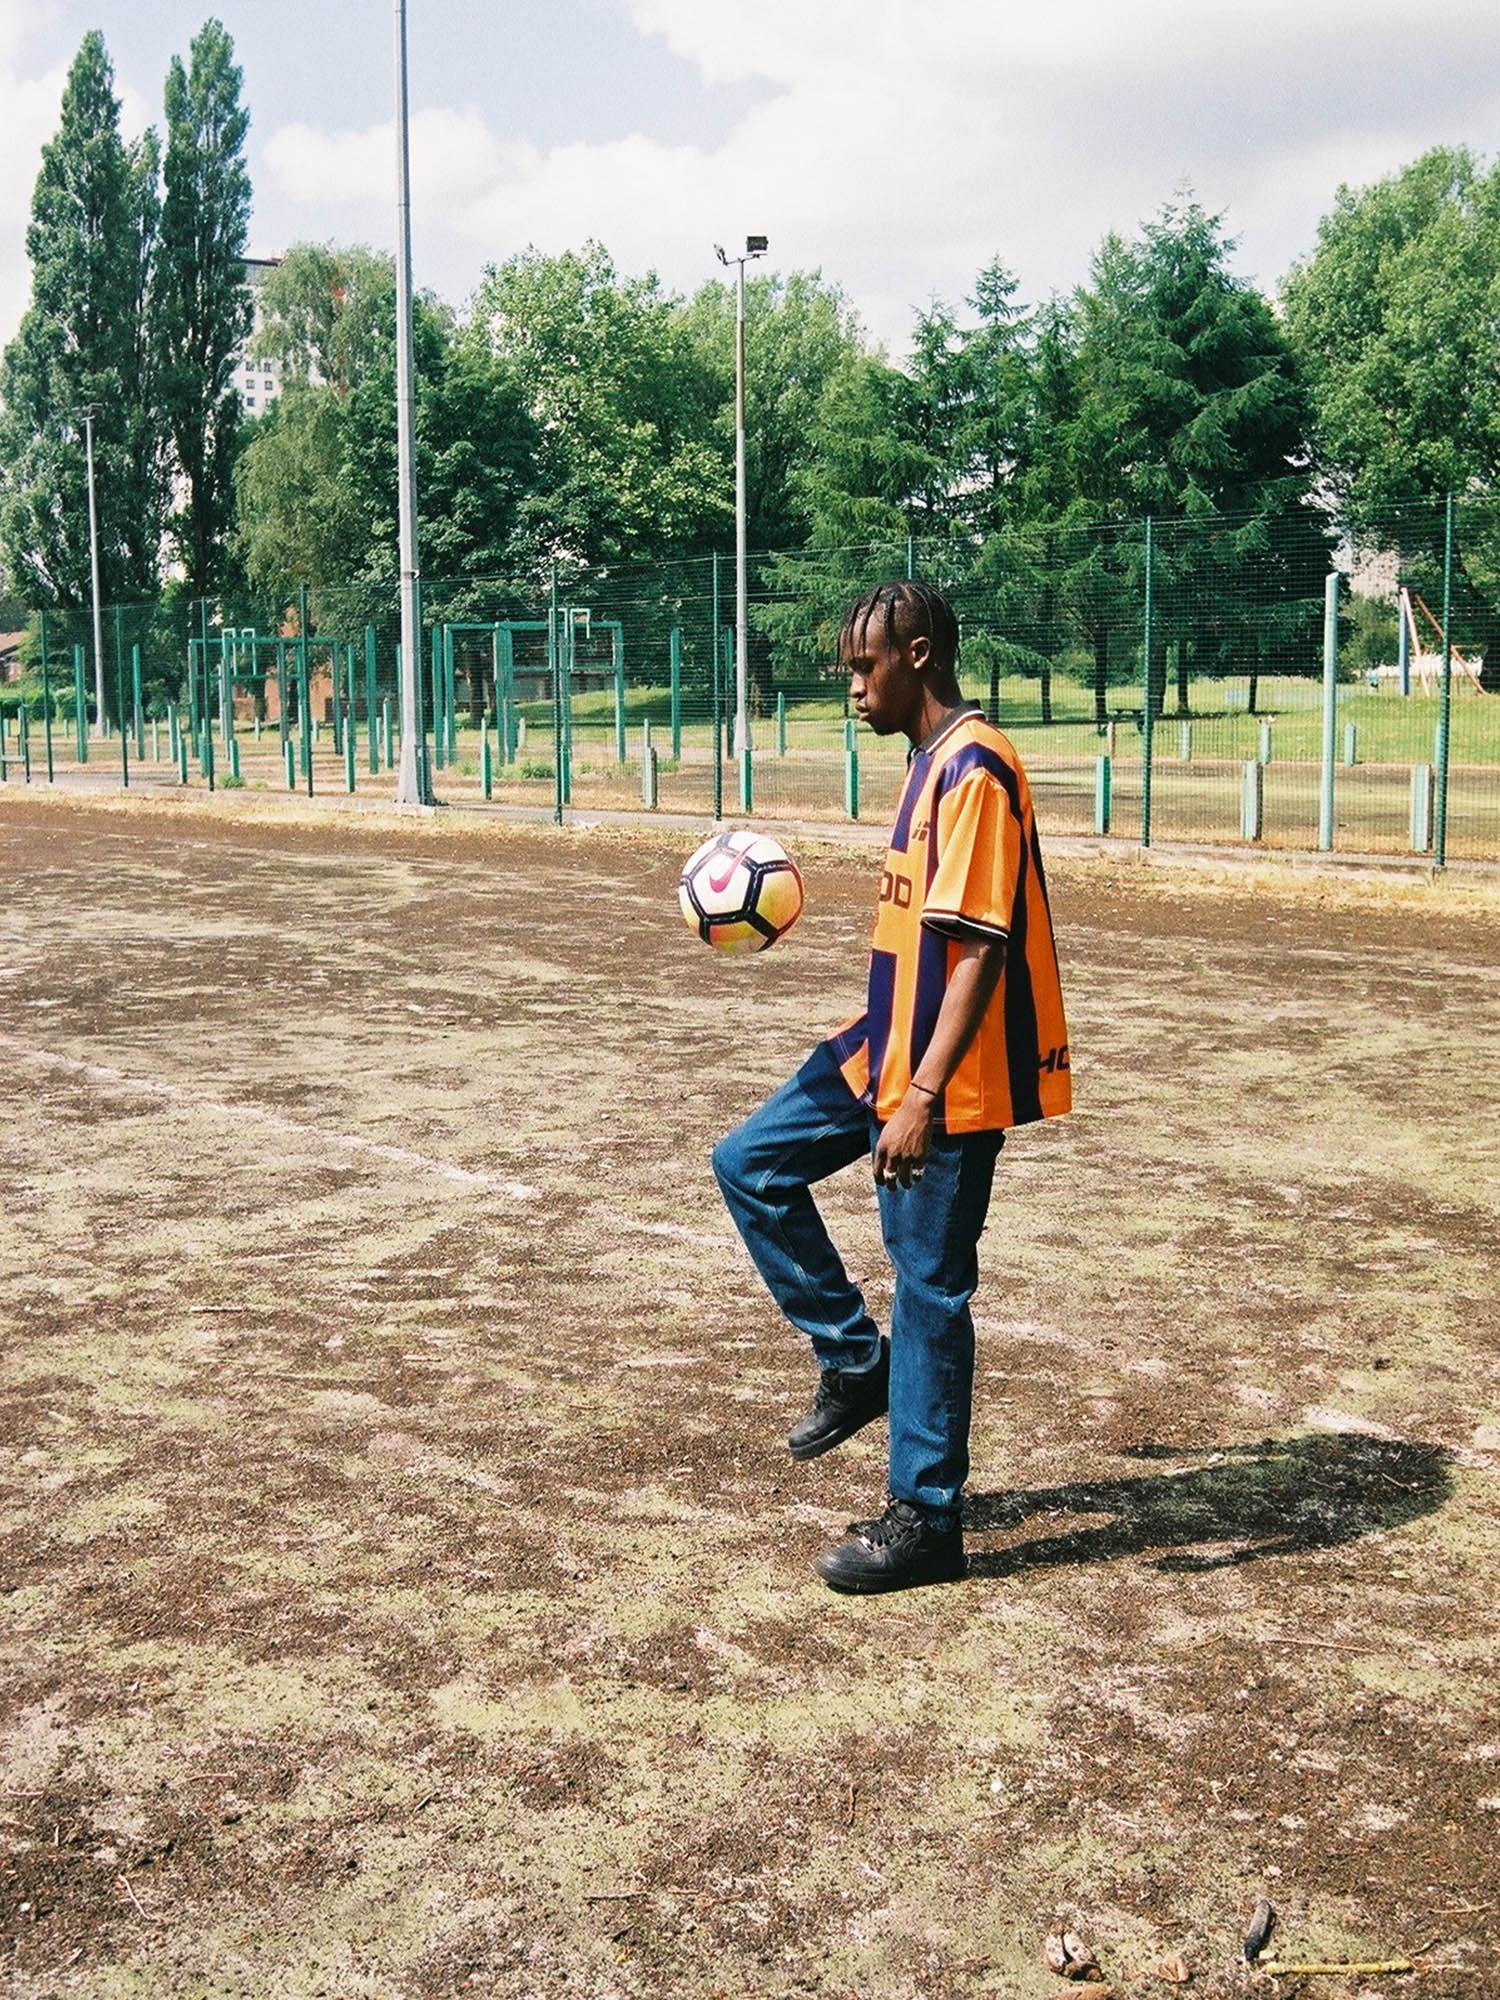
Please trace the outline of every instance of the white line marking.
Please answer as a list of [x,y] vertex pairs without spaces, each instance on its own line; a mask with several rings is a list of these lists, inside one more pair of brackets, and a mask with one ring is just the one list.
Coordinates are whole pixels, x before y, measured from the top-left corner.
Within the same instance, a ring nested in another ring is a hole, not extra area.
[[256,1105],[215,1098],[162,1080],[135,1077],[112,1067],[55,1052],[35,1050],[11,1037],[0,1035],[0,1046],[19,1060],[43,1067],[57,1066],[90,1080],[159,1097],[190,1108],[215,1112],[230,1118],[252,1120],[274,1130],[310,1142],[322,1142],[432,1174],[457,1185],[487,1189],[523,1201],[537,1198],[536,1187],[496,1175],[466,1169],[415,1151],[297,1121]]
[[725,1250],[736,1248],[736,1240],[724,1235],[714,1235],[679,1225],[664,1223],[652,1223],[612,1214],[609,1218],[612,1227],[688,1243],[697,1247]]

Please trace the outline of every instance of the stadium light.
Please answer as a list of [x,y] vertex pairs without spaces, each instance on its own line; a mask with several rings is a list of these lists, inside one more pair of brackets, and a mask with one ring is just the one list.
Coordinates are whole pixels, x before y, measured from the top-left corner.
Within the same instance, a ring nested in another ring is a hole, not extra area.
[[82,420],[85,432],[88,510],[89,525],[96,709],[95,734],[102,737],[105,721],[104,684],[99,558],[92,431],[94,418],[100,414],[101,406],[93,402],[75,411],[75,420]]
[[748,691],[748,610],[746,552],[747,527],[745,397],[745,264],[768,251],[768,238],[764,235],[747,235],[744,255],[730,258],[721,245],[714,245],[719,260],[726,268],[733,262],[737,267],[736,360],[736,694],[734,752],[739,758],[751,749]]
[[409,149],[405,0],[394,0],[397,204],[396,285],[399,579],[401,639],[401,751],[395,798],[397,805],[430,805],[434,803],[427,766],[425,735],[421,719],[421,661],[415,469]]

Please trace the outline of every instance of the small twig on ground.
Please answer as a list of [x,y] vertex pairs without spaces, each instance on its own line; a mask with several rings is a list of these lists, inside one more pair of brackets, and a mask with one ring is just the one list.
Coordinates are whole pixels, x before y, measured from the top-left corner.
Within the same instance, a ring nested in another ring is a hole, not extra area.
[[127,1877],[122,1874],[116,1877],[117,1885],[142,1918],[148,1922],[157,1920],[144,1908]]
[[585,1893],[584,1901],[588,1903],[596,1903],[634,1900],[646,1895],[650,1892],[643,1888],[630,1891],[604,1892]]
[[1410,1973],[1417,1969],[1413,1961],[1407,1958],[1395,1958],[1377,1961],[1324,1961],[1290,1962],[1271,1960],[1256,1963],[1255,1971],[1273,1977],[1304,1975],[1358,1976]]

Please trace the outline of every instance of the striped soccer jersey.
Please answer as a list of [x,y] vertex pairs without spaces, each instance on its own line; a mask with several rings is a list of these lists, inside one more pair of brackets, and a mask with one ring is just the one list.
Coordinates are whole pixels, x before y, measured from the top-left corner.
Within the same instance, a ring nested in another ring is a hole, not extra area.
[[870,956],[867,1011],[833,1035],[829,1045],[850,1086],[884,1123],[900,1105],[930,1040],[961,944],[978,939],[1006,940],[1005,970],[976,1035],[934,1108],[935,1120],[952,1135],[1000,1129],[1067,1112],[1072,1106],[1068,1043],[1048,900],[1029,787],[1013,745],[973,707],[961,710],[912,753],[881,881]]

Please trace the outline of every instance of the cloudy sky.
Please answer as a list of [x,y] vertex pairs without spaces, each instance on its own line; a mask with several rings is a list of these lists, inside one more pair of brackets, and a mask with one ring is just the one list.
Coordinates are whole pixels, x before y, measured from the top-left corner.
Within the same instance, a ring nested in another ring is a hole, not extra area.
[[[916,310],[938,298],[961,301],[978,269],[998,253],[1033,300],[1080,281],[1104,232],[1133,230],[1185,186],[1227,219],[1241,270],[1270,288],[1307,248],[1341,181],[1362,186],[1439,142],[1464,142],[1490,157],[1500,145],[1500,42],[1491,0],[508,0],[409,0],[415,279],[461,306],[488,264],[529,245],[552,252],[599,237],[624,271],[651,269],[684,292],[716,272],[712,245],[766,232],[774,268],[818,268],[845,287],[869,331],[900,356]],[[255,199],[251,251],[273,255],[295,240],[392,242],[392,8],[371,0],[220,0],[244,72]],[[0,0],[0,340],[8,339],[27,301],[25,224],[41,146],[54,130],[64,75],[85,31],[103,24],[129,136],[158,121],[167,60],[186,50],[213,0],[134,0],[104,11],[83,0]]]

